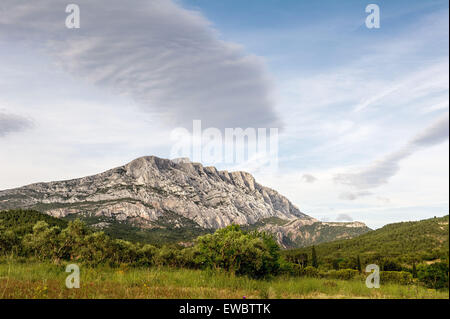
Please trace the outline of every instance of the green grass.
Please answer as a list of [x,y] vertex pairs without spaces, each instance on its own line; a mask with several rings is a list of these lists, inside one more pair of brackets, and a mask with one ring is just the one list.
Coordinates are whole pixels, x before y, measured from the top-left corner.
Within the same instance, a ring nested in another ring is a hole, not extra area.
[[221,272],[181,269],[159,268],[119,268],[99,267],[95,268],[81,267],[81,287],[77,289],[69,289],[65,287],[65,279],[68,274],[65,270],[65,265],[59,265],[26,261],[22,263],[15,260],[3,260],[0,264],[0,298],[158,298],[170,299],[175,298],[217,298],[224,299],[237,298],[241,299],[244,295],[247,299],[268,298],[298,299],[307,298],[434,298],[449,299],[448,290],[439,291],[425,288],[417,285],[404,286],[391,284],[382,285],[379,289],[368,289],[362,280],[351,280],[347,281],[299,277],[279,277],[268,280],[256,280],[245,277],[234,276]]

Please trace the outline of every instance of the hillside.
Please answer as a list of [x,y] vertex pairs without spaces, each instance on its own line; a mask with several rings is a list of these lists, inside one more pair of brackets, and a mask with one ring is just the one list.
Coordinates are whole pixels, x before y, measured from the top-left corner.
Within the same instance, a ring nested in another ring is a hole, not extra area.
[[63,228],[67,227],[67,221],[56,218],[36,211],[28,210],[12,210],[8,211],[0,211],[0,231],[11,231],[20,235],[31,233],[34,225],[39,221],[43,221],[47,223],[50,227],[56,226]]
[[287,221],[275,218],[270,218],[258,222],[245,228],[251,230],[255,229],[260,231],[264,231],[274,235],[281,247],[288,249],[293,248],[306,247],[314,244],[318,244],[333,241],[339,239],[347,239],[355,237],[370,231],[371,229],[361,222],[311,222],[307,220],[298,220]]
[[[351,239],[341,240],[320,244],[315,247],[319,263],[326,266],[333,266],[335,269],[337,264],[351,268],[354,264],[358,255],[364,264],[373,263],[382,263],[388,260],[399,265],[406,264],[410,265],[414,262],[423,262],[441,259],[448,259],[449,251],[449,215],[438,218],[434,218],[412,222],[405,222],[389,224],[381,228],[367,233]],[[311,255],[311,247],[289,250],[286,254],[304,254]]]
[[[262,229],[274,233],[282,247],[298,247],[339,238],[349,238],[370,230],[362,223],[341,223],[325,224],[303,213],[285,197],[274,190],[257,183],[251,173],[219,171],[214,167],[205,167],[200,164],[182,160],[171,160],[150,156],[139,158],[125,165],[91,176],[70,180],[34,184],[14,189],[0,191],[0,210],[17,209],[34,209],[55,217],[70,220],[78,218],[84,220],[88,225],[100,229],[117,238],[153,243],[190,241],[198,236],[232,224],[236,224],[246,227],[261,223]],[[287,227],[272,224],[272,220],[282,221]],[[325,232],[315,230],[327,228]]]

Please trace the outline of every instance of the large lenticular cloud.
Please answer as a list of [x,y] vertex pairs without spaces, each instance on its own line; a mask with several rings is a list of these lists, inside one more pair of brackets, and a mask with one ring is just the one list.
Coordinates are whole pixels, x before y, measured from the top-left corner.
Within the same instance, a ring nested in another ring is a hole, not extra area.
[[32,49],[44,49],[63,68],[81,79],[131,97],[150,112],[158,114],[173,125],[190,125],[193,119],[202,119],[204,126],[225,127],[279,127],[280,123],[274,111],[271,96],[271,85],[265,70],[264,63],[257,57],[247,54],[236,45],[222,41],[206,19],[197,12],[186,10],[168,0],[132,1],[114,0],[102,1],[82,0],[74,1],[81,9],[81,29],[69,29],[65,27],[67,2],[55,0],[23,1],[19,0],[2,0],[0,4],[0,41],[26,41]]

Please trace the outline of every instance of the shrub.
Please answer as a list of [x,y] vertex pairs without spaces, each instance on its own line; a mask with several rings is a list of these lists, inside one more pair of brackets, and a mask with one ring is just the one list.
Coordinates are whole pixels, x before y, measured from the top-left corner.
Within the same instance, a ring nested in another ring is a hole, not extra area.
[[340,270],[332,270],[325,274],[325,278],[326,277],[334,279],[349,280],[354,278],[358,276],[359,275],[359,271],[358,270],[350,269],[342,269]]
[[303,268],[302,268],[300,272],[300,275],[303,276],[315,278],[319,278],[320,277],[320,273],[318,269],[312,266],[308,266]]
[[146,244],[144,245],[138,249],[137,254],[138,254],[137,263],[138,266],[150,266],[154,265],[154,260],[155,256],[157,253],[157,248],[152,245]]
[[419,281],[425,284],[429,288],[439,289],[442,288],[449,287],[449,268],[448,264],[441,262],[437,262],[439,263],[435,263],[428,265],[419,265],[417,274]]
[[410,284],[414,281],[413,280],[411,273],[403,271],[381,271],[380,274],[380,283],[392,283],[406,285]]
[[386,258],[382,261],[381,266],[381,270],[386,271],[394,271],[398,272],[402,270],[402,266],[396,261],[392,259]]
[[280,267],[280,249],[276,242],[269,236],[263,233],[256,232],[244,233],[238,225],[232,225],[225,228],[217,230],[214,234],[209,234],[198,238],[196,247],[197,253],[196,262],[207,267],[224,269],[229,272],[259,278],[264,276],[277,274]]

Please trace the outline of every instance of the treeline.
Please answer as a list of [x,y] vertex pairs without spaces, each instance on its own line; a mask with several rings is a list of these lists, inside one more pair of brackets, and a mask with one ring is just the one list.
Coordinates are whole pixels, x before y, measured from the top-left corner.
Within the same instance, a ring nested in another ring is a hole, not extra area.
[[[281,252],[284,258],[291,266],[293,273],[299,276],[304,276],[320,278],[326,278],[346,280],[366,278],[368,274],[365,271],[365,266],[369,264],[375,264],[379,266],[381,283],[394,283],[406,285],[419,282],[430,288],[440,289],[449,287],[449,262],[448,257],[429,263],[419,263],[414,262],[410,265],[400,264],[386,257],[379,259],[375,262],[362,259],[359,255],[345,259],[341,259],[335,263],[327,263],[320,260],[316,251],[316,247],[312,247],[299,250],[290,250]],[[310,250],[309,254],[304,251]]]
[[364,271],[365,264],[376,263],[381,267],[381,282],[391,282],[401,284],[408,284],[419,281],[431,288],[448,288],[448,254],[438,262],[406,265],[385,257],[377,262],[360,255],[340,257],[338,259],[323,255],[321,246],[296,250],[282,251],[271,235],[255,231],[243,231],[239,226],[234,225],[218,230],[214,233],[198,237],[192,246],[165,245],[159,246],[113,238],[100,231],[94,231],[78,220],[66,222],[35,211],[19,211],[0,212],[0,256],[10,256],[18,258],[30,258],[57,263],[78,263],[93,267],[100,265],[115,267],[126,265],[140,267],[166,266],[171,267],[199,269],[222,269],[234,274],[258,278],[264,278],[277,275],[302,276],[347,280],[354,279],[364,279],[367,275]]

